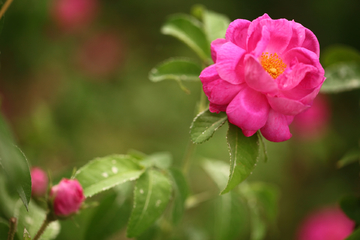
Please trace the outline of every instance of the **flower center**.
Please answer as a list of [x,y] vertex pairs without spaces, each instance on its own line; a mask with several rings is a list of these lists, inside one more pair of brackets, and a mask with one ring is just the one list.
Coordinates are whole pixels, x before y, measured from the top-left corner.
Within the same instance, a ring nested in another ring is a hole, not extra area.
[[264,54],[263,52],[260,58],[260,62],[262,66],[269,74],[273,79],[275,79],[285,71],[286,65],[277,54],[278,53],[270,54],[269,56],[268,52],[265,52]]

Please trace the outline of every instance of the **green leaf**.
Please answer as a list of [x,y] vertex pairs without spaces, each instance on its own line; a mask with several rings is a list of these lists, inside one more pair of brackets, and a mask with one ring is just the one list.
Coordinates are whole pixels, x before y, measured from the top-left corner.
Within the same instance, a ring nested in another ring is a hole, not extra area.
[[197,144],[202,143],[208,140],[212,137],[216,130],[217,130],[226,122],[227,118],[227,117],[226,113],[222,112],[218,113],[211,113],[208,109],[198,114],[194,119],[190,127],[190,136],[192,141]]
[[92,216],[89,222],[85,236],[85,239],[90,240],[94,240],[105,239],[109,237],[126,226],[128,219],[130,215],[131,207],[131,201],[125,201],[119,202],[119,197],[117,194],[113,194],[101,200],[100,205],[96,209]]
[[250,184],[251,190],[253,193],[255,199],[256,197],[257,204],[262,214],[263,218],[267,220],[270,224],[275,224],[278,213],[278,204],[280,193],[279,189],[275,186],[274,185],[260,182],[255,182],[257,183],[252,183]]
[[0,114],[0,165],[3,169],[8,179],[8,182],[12,188],[17,190],[20,197],[26,208],[27,208],[31,195],[31,179],[29,166],[26,158],[19,148],[14,145],[14,139],[10,130],[8,126],[2,116]]
[[90,197],[98,193],[106,190],[117,185],[128,181],[132,181],[137,179],[143,173],[143,169],[137,162],[137,160],[132,157],[125,155],[112,155],[104,157],[95,159],[91,161],[76,172],[75,177],[80,183],[84,190],[84,194],[86,197]]
[[177,38],[182,41],[186,44],[197,53],[200,58],[204,61],[210,61],[210,45],[202,28],[202,24],[195,18],[191,16],[183,14],[177,14],[168,19],[166,23],[162,26],[161,31],[164,34],[170,35]]
[[172,214],[172,218],[174,225],[178,224],[182,217],[184,213],[185,206],[185,202],[189,194],[189,188],[186,180],[184,175],[183,174],[180,169],[174,168],[170,168],[169,171],[174,191],[174,198]]
[[7,236],[9,231],[9,226],[8,221],[7,221],[4,219],[0,217],[0,236]]
[[141,160],[139,162],[141,165],[147,168],[154,166],[161,169],[165,169],[169,168],[172,162],[172,155],[168,152],[159,152],[146,156]]
[[360,223],[360,198],[353,196],[347,196],[343,198],[342,198],[340,202],[340,206],[343,211],[349,218],[353,220],[359,225]]
[[149,74],[149,79],[154,82],[157,82],[165,80],[188,81],[199,81],[199,76],[203,68],[197,63],[191,60],[183,58],[171,58],[160,64],[151,70]]
[[230,172],[229,179],[227,185],[221,193],[222,195],[230,191],[249,176],[253,170],[258,160],[259,154],[259,132],[250,137],[245,137],[240,128],[234,125],[229,123],[229,129],[227,135],[227,139],[230,157]]
[[345,239],[346,240],[359,240],[360,238],[360,228],[357,228],[350,236]]
[[[20,239],[23,237],[24,229],[26,228],[30,235],[34,237],[42,224],[46,217],[46,211],[39,207],[32,201],[28,206],[29,211],[27,212],[24,206],[20,204],[17,204],[15,215],[18,220],[18,230],[17,232]],[[55,222],[50,223],[43,234],[41,235],[40,239],[43,240],[55,239],[58,234],[59,234],[60,230],[60,225],[58,221],[53,221]]]
[[342,62],[340,63],[334,64],[330,66],[325,69],[325,74],[326,80],[325,80],[321,89],[321,92],[326,93],[336,93],[341,92],[348,91],[360,88],[360,62]]
[[246,223],[248,220],[246,217],[246,213],[241,201],[240,200],[237,192],[233,191],[228,194],[218,196],[214,203],[215,203],[214,210],[215,210],[214,223],[214,239],[217,240],[243,239],[238,235],[246,231]]
[[207,36],[207,38],[210,43],[214,40],[218,38],[225,38],[225,34],[228,27],[230,23],[230,21],[228,17],[224,15],[208,10],[205,9],[203,12],[203,17],[202,15],[204,26],[205,32]]
[[358,50],[349,46],[343,45],[334,45],[325,49],[325,50],[321,55],[321,61],[323,66],[327,67],[333,64],[335,64],[341,62],[360,62],[360,54]]
[[267,183],[257,182],[258,183],[244,184],[240,185],[239,190],[243,197],[247,202],[250,214],[251,222],[251,240],[260,240],[264,239],[266,235],[267,229],[273,229],[276,222],[278,211],[279,189],[275,186]]
[[360,156],[360,149],[353,149],[346,153],[337,163],[337,167],[340,168],[341,168],[357,161],[358,162],[359,162]]
[[222,161],[216,160],[204,159],[201,164],[202,167],[211,178],[216,184],[220,190],[224,188],[226,185],[228,180],[230,167],[228,166],[230,165]]
[[136,181],[134,193],[134,204],[128,226],[127,231],[127,236],[130,238],[138,236],[144,231],[152,225],[161,215],[165,209],[169,201],[171,193],[171,184],[168,178],[158,171],[153,169],[149,169],[143,173],[140,178]]
[[[215,220],[214,229],[214,239],[218,240],[237,239],[236,237],[243,231],[245,227],[244,223],[245,219],[245,215],[244,210],[241,204],[238,193],[233,191],[228,194],[218,196],[215,200],[215,204],[214,208],[215,212],[214,222]],[[229,171],[230,168],[228,164],[222,161],[216,160],[204,159],[201,163],[202,167],[211,178],[215,182],[219,189],[223,189],[227,183]]]

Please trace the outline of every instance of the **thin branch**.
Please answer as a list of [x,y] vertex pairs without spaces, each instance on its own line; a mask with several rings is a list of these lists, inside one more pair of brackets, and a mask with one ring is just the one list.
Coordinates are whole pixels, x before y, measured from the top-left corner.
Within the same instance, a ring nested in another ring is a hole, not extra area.
[[5,13],[12,2],[14,0],[7,0],[3,6],[2,7],[0,11],[0,19],[2,18]]

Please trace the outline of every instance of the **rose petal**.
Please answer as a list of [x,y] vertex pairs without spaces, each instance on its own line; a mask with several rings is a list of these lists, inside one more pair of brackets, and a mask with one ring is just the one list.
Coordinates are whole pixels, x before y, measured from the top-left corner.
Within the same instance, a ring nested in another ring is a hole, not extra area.
[[253,29],[253,33],[249,35],[248,39],[247,40],[247,47],[248,52],[251,52],[254,56],[255,57],[259,57],[266,49],[270,40],[270,33],[267,27],[268,26],[263,26],[259,24]]
[[291,21],[292,31],[292,35],[289,43],[285,52],[293,48],[297,47],[301,47],[304,41],[305,37],[305,27],[298,23],[293,20]]
[[297,63],[292,69],[288,69],[276,79],[279,89],[284,90],[288,90],[292,89],[297,86],[300,82],[308,80],[309,79],[305,79],[304,80],[305,76],[310,77],[311,76],[306,74],[311,73],[315,73],[315,75],[318,71],[318,69],[317,68],[311,65],[301,63]]
[[268,101],[270,105],[273,110],[285,115],[294,115],[298,114],[306,109],[310,107],[310,105],[304,104],[302,102],[288,98],[278,97],[267,96]]
[[228,41],[224,39],[217,39],[211,42],[211,56],[215,64],[217,56],[217,52],[222,45]]
[[237,19],[230,23],[230,24],[226,32],[225,39],[232,42],[238,46],[244,49],[246,49],[246,45],[247,33],[248,28],[251,22],[247,20],[241,19]]
[[297,64],[300,63],[311,65],[318,67],[318,68],[322,66],[319,63],[319,57],[313,52],[303,47],[298,47],[292,49],[287,52],[282,56],[282,60],[284,61],[287,66],[292,67]]
[[[245,87],[245,84],[236,84],[238,85],[231,84],[221,79],[218,79],[206,85],[206,86],[204,84],[204,91],[208,97],[209,101],[214,104],[221,105],[225,105],[229,104],[232,99]],[[206,87],[206,91],[205,90]]]
[[245,50],[237,46],[231,42],[226,42],[228,43],[223,44],[217,52],[217,56],[216,67],[218,73],[221,78],[226,81],[233,84],[238,84],[244,82],[243,71],[240,65],[240,60],[244,57]]
[[242,130],[242,131],[244,135],[244,136],[249,137],[256,133],[258,131],[256,130]]
[[273,110],[270,110],[268,120],[265,125],[265,126],[261,128],[261,132],[262,134],[267,140],[275,142],[280,142],[285,141],[291,138],[292,134],[290,132],[288,124],[288,120],[287,116],[284,115],[277,112]]
[[209,111],[215,113],[213,112],[217,113],[224,112],[226,111],[226,107],[228,106],[224,105],[217,105],[210,102],[209,105]]
[[306,28],[305,29],[305,39],[302,45],[302,47],[303,47],[313,52],[319,57],[320,52],[320,48],[319,43],[316,37],[312,31]]
[[245,80],[248,85],[248,86],[257,91],[264,93],[274,93],[278,91],[278,88],[276,83],[272,77],[266,72],[257,59],[255,59],[252,55],[248,54],[245,57],[244,63],[245,67],[244,69],[245,73]]
[[270,34],[270,41],[269,41],[267,46],[266,51],[272,53],[276,53],[280,56],[285,50],[289,44],[290,40],[292,36],[292,29],[291,22],[285,19],[279,19],[275,20],[269,19],[265,19],[260,21],[260,25],[266,27]]
[[267,120],[268,116],[269,109],[269,105],[264,95],[249,88],[243,88],[229,104],[226,110],[227,115],[230,122],[235,125],[239,127],[243,130],[250,131],[255,131],[259,129],[264,126]]
[[199,77],[202,83],[204,84],[208,84],[208,83],[218,79],[220,78],[217,72],[215,64],[214,64],[204,68]]

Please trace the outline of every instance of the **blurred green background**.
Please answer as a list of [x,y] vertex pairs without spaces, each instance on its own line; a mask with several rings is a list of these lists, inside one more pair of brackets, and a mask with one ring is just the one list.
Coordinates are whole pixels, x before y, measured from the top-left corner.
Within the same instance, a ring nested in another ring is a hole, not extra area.
[[[360,0],[305,0],[301,1],[267,0],[249,1],[227,0],[218,1],[212,0],[170,0],[130,1],[102,0],[98,2],[92,20],[77,29],[67,30],[60,26],[53,16],[54,1],[14,0],[5,17],[5,23],[0,36],[0,83],[1,109],[11,124],[21,147],[32,165],[37,165],[49,170],[55,179],[65,176],[70,177],[73,168],[78,168],[91,159],[115,153],[125,153],[132,148],[149,154],[158,151],[168,151],[173,154],[176,167],[180,165],[189,141],[189,128],[195,113],[195,106],[200,96],[201,82],[186,84],[192,93],[185,94],[174,81],[153,83],[148,80],[148,72],[158,63],[172,56],[197,57],[185,45],[170,37],[160,34],[160,28],[169,15],[180,12],[189,13],[194,4],[201,4],[209,9],[226,15],[232,20],[239,18],[252,20],[267,12],[273,19],[280,18],[293,19],[313,31],[318,38],[323,53],[330,45],[341,44],[360,49],[360,19],[358,15],[360,8]],[[329,96],[331,107],[331,122],[326,133],[318,138],[304,141],[296,136],[284,143],[267,143],[269,158],[268,163],[260,162],[248,181],[263,181],[277,185],[281,193],[277,234],[269,235],[268,239],[294,239],[297,226],[303,217],[314,208],[336,203],[342,196],[359,192],[359,166],[354,164],[340,169],[336,169],[336,162],[350,149],[358,147],[360,131],[359,90]],[[197,193],[213,189],[214,185],[197,163],[202,156],[228,162],[225,125],[210,141],[197,147],[193,161],[189,180],[192,192]],[[209,223],[202,220],[211,216],[211,205],[207,203],[191,212],[183,221],[188,229],[197,233],[193,239],[211,239],[211,231],[197,230]],[[82,225],[86,225],[86,217],[78,217],[79,229],[70,221],[63,224],[63,230],[57,239],[80,239]],[[118,235],[112,239],[123,239]],[[68,234],[75,229],[77,233]],[[244,226],[248,224],[244,218]]]

